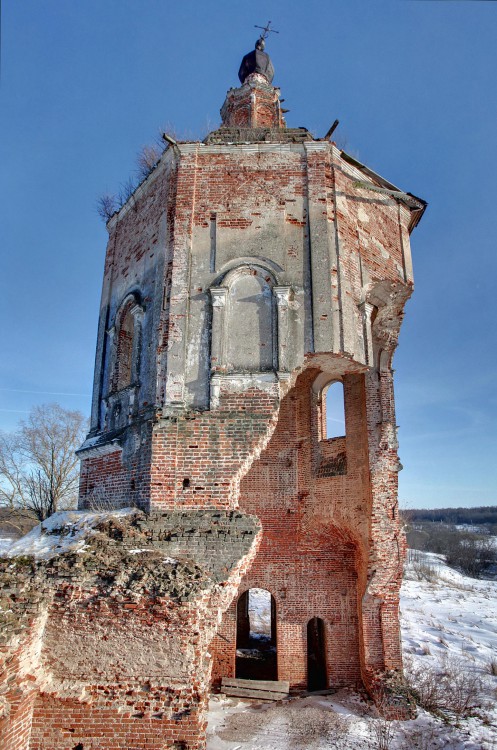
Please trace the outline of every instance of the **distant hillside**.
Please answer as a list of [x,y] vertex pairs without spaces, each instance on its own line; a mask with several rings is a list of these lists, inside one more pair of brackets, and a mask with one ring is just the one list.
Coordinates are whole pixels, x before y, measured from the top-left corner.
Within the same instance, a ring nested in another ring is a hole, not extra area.
[[29,532],[38,522],[38,520],[29,516],[27,513],[8,509],[4,507],[0,507],[0,538],[18,538]]
[[429,509],[413,509],[403,510],[402,513],[405,519],[410,522],[437,522],[456,525],[464,524],[473,525],[497,525],[497,506],[484,506],[472,508],[451,508]]

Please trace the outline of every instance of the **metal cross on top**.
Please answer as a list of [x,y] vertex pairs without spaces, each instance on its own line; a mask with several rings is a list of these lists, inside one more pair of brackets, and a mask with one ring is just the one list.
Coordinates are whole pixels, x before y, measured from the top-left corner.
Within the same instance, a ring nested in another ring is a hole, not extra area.
[[258,28],[263,30],[263,32],[260,37],[261,39],[265,40],[270,32],[275,33],[280,33],[277,30],[270,28],[272,22],[268,21],[267,25],[264,27],[260,27],[262,26],[255,25],[255,28]]

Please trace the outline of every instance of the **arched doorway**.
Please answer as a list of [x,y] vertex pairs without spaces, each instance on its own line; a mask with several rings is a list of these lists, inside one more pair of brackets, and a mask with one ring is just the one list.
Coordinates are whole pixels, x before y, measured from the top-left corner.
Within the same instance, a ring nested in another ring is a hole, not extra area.
[[268,590],[254,588],[246,591],[240,595],[237,606],[236,677],[243,679],[277,680],[276,625],[276,607],[274,598]]
[[326,653],[325,626],[322,618],[314,617],[307,623],[307,662],[308,684],[308,691],[314,691],[323,690],[328,688]]

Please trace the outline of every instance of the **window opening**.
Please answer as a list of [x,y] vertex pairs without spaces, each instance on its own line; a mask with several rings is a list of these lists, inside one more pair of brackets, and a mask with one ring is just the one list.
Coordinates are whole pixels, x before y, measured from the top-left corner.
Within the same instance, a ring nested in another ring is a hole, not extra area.
[[236,677],[241,679],[268,680],[277,680],[276,625],[276,609],[274,597],[265,589],[253,588],[240,595],[237,605]]
[[325,629],[324,622],[321,618],[315,617],[308,622],[307,629],[307,656],[308,678],[308,691],[314,691],[328,689],[326,654]]
[[121,320],[118,332],[117,357],[117,390],[120,390],[131,385],[134,324],[134,320],[131,311],[131,306],[128,307]]
[[325,417],[325,431],[326,439],[330,439],[345,436],[346,432],[345,425],[344,394],[343,383],[338,381],[330,384],[326,390],[324,395]]

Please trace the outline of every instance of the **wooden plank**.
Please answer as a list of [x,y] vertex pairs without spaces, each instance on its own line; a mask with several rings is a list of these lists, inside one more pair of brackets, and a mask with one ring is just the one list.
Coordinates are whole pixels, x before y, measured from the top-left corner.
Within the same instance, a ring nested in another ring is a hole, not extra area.
[[281,700],[286,697],[286,694],[281,692],[275,692],[259,690],[252,690],[244,688],[228,687],[222,687],[221,691],[223,694],[231,696],[240,697],[253,698],[259,700]]
[[222,677],[222,686],[246,688],[250,688],[254,690],[260,689],[261,690],[268,690],[272,692],[279,692],[288,693],[290,688],[289,681],[283,680],[279,681],[261,680],[257,680]]
[[244,697],[253,698],[261,700],[281,700],[289,694],[289,681],[278,681],[256,680],[230,678],[222,677],[222,683],[221,690],[224,694],[239,697]]

